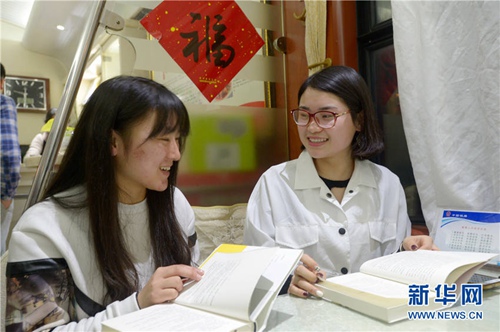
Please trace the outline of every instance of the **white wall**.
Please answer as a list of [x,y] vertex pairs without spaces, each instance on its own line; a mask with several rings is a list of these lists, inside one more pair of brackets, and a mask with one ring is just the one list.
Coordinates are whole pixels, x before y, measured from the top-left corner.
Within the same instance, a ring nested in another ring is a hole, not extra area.
[[[2,21],[0,21],[0,61],[4,66],[8,75],[16,75],[48,78],[50,81],[50,103],[51,107],[57,107],[59,104],[68,73],[68,69],[58,60],[52,57],[33,52],[27,50],[21,45],[21,41],[23,29]],[[19,136],[20,144],[30,144],[31,140],[39,131],[44,122],[45,113],[22,112],[18,112],[18,118]]]

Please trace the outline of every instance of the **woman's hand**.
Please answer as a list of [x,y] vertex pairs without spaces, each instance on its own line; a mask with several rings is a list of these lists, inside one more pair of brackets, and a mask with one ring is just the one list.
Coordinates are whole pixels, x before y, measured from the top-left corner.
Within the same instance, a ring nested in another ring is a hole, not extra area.
[[12,202],[12,200],[8,199],[10,200],[1,200],[1,202],[4,208],[7,209],[9,208]]
[[143,289],[139,292],[137,298],[138,304],[141,309],[152,305],[166,302],[175,299],[183,289],[185,280],[189,279],[199,281],[202,277],[204,272],[198,268],[186,265],[179,265],[181,264],[164,267],[159,267],[154,273]]
[[320,269],[318,265],[311,257],[304,253],[301,259],[301,264],[296,269],[292,278],[288,291],[288,293],[304,298],[306,298],[310,295],[321,297],[324,295],[321,291],[314,287],[314,284],[319,280],[325,280],[326,273]]
[[404,239],[402,245],[403,243],[403,249],[406,251],[414,251],[419,249],[428,250],[439,250],[439,248],[434,244],[433,240],[430,236],[424,235],[418,235],[414,236],[410,236]]

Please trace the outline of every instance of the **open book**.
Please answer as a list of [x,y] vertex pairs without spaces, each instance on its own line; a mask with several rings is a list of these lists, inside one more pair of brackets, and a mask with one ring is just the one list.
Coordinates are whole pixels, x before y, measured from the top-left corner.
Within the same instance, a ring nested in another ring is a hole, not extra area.
[[[367,261],[360,268],[360,272],[330,278],[315,285],[324,293],[324,299],[342,305],[383,321],[390,323],[407,318],[409,311],[429,311],[438,310],[450,307],[459,300],[461,285],[469,280],[475,271],[492,259],[497,254],[465,252],[455,252],[419,250],[415,251],[407,251],[381,257]],[[428,305],[410,305],[410,285],[428,286]],[[449,285],[456,284],[455,301],[433,301],[443,296],[444,284]],[[439,294],[434,290],[440,285]]]
[[185,287],[181,294],[175,299],[174,303],[167,303],[153,306],[103,322],[103,331],[258,331],[262,331],[265,327],[273,304],[282,286],[302,256],[302,250],[292,249],[259,247],[227,244],[218,246],[200,267],[206,272],[200,281]]

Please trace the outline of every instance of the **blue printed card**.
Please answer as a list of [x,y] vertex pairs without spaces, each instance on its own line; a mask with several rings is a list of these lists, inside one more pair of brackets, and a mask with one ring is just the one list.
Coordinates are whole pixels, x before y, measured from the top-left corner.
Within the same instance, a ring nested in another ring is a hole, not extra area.
[[[463,210],[443,210],[440,222],[434,240],[436,244],[441,250],[478,252],[491,253],[500,253],[500,213],[492,212],[469,211]],[[498,255],[495,261],[490,262],[500,266],[500,259]]]

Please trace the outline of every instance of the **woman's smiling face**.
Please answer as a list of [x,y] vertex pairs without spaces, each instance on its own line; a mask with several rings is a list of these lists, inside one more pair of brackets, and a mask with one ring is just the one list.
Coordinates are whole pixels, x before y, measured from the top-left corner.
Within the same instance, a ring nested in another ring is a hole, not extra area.
[[[357,130],[356,126],[353,122],[351,114],[348,113],[338,117],[334,127],[326,129],[319,127],[312,118],[307,126],[297,126],[300,139],[302,143],[312,157],[316,159],[329,158],[341,156],[351,156],[351,143]],[[300,98],[299,107],[306,110],[312,114],[314,114],[319,111],[328,111],[340,114],[350,111],[344,101],[334,94],[311,88],[307,88]]]
[[116,178],[120,193],[120,202],[125,203],[136,203],[145,199],[147,189],[158,191],[163,191],[167,188],[170,169],[175,161],[179,161],[181,156],[179,148],[179,134],[177,131],[155,137],[149,137],[155,123],[155,112],[150,112],[150,115],[143,121],[133,126],[125,138],[113,131],[113,141],[112,152],[115,159],[115,164]]

